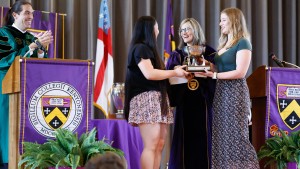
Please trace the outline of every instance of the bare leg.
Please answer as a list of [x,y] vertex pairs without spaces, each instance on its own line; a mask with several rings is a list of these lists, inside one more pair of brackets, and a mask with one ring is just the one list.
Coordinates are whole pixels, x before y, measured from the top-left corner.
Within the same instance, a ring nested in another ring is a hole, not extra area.
[[156,124],[139,124],[140,131],[144,146],[144,148],[141,157],[141,165],[142,169],[154,169],[156,150],[161,136],[160,132],[160,124],[154,123]]
[[160,127],[160,137],[156,148],[155,155],[154,168],[152,169],[159,169],[161,161],[162,153],[165,143],[166,136],[167,132],[167,124],[162,124],[161,122]]

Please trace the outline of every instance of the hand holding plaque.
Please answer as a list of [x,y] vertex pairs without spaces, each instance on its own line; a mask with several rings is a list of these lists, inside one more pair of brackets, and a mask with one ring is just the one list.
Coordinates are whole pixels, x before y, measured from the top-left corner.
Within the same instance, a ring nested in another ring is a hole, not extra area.
[[209,62],[205,60],[203,54],[205,51],[205,46],[200,45],[195,45],[193,46],[187,46],[183,47],[183,53],[185,56],[185,64],[187,65],[186,70],[186,71],[191,72],[204,72],[204,70],[209,70],[211,69],[210,64]]

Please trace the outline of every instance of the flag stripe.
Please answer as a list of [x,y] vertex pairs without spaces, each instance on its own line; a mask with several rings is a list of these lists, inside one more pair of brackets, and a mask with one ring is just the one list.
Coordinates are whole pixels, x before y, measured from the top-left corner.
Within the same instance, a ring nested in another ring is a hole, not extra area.
[[107,45],[107,49],[105,45],[106,44],[110,44],[111,41],[109,37],[111,37],[110,34],[110,28],[107,36],[99,27],[98,32],[98,39],[102,40],[104,43],[104,52],[103,56],[104,56],[100,65],[99,71],[96,75],[95,87],[94,92],[94,101],[97,102],[97,100],[101,92],[104,79],[104,74],[107,67],[108,57],[108,55],[109,53],[111,57],[112,55],[112,50],[111,45]]
[[97,41],[96,63],[95,64],[95,73],[94,96],[94,105],[98,108],[100,108],[103,113],[107,115],[109,111],[109,107],[110,101],[109,93],[113,83],[113,78],[114,74],[113,67],[112,46],[111,35],[110,22],[108,8],[107,4],[107,0],[102,0],[100,7],[98,30]]

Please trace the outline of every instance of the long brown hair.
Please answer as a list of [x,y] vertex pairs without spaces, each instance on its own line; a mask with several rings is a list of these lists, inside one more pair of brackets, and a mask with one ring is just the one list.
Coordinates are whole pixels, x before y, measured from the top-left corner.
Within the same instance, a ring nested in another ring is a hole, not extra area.
[[250,41],[250,36],[246,23],[245,18],[241,10],[237,8],[226,8],[220,13],[223,14],[224,14],[228,16],[232,31],[233,38],[229,46],[226,46],[227,40],[228,42],[228,38],[227,34],[223,34],[221,31],[221,35],[219,39],[219,43],[218,50],[219,50],[225,47],[228,48],[232,47],[234,45],[238,42],[239,39],[244,38],[245,38]]
[[[155,18],[151,16],[141,16],[137,21],[135,24],[131,41],[130,45],[129,56],[130,56],[131,49],[133,49],[136,44],[142,43],[148,46],[152,51],[154,55],[155,59],[153,67],[157,69],[165,69],[165,66],[163,62],[161,57],[159,56],[157,48],[157,40],[155,34],[154,27],[157,22]],[[162,101],[161,99],[161,111],[163,115],[167,115],[166,114],[168,110],[167,97],[167,89],[168,81],[166,80],[161,80],[159,83]],[[125,118],[128,119],[129,111],[130,98],[129,94],[131,89],[130,90],[130,86],[127,84],[127,80],[126,78],[125,87],[125,104],[124,106]]]

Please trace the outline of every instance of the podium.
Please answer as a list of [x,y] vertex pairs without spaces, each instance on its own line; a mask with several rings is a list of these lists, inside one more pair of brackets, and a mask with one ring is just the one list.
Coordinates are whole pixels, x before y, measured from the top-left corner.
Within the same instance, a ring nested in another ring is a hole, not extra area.
[[[266,71],[269,68],[266,66],[260,66],[247,78],[247,82],[250,94],[251,103],[252,107],[251,109],[252,113],[252,131],[251,136],[252,134],[251,140],[252,144],[257,152],[258,152],[260,148],[265,142],[265,129],[266,107],[267,98],[266,87],[266,83],[267,78]],[[260,162],[260,168],[264,168],[262,162]]]
[[93,63],[89,60],[50,59],[36,58],[20,58],[18,55],[10,67],[2,82],[3,86],[2,92],[9,95],[9,169],[14,169],[18,168],[18,163],[23,152],[23,142],[36,142],[40,144],[44,143],[47,139],[51,139],[55,138],[55,130],[59,128],[65,128],[73,132],[77,132],[79,135],[90,130],[92,126],[91,122],[92,106],[93,76]]
[[20,121],[20,102],[21,98],[20,93],[20,66],[19,59],[20,61],[20,56],[18,56],[10,67],[7,73],[2,82],[2,87],[3,85],[2,92],[4,94],[9,94],[9,169],[16,168],[18,168],[19,154],[19,146],[18,148]]
[[[258,152],[261,146],[265,143],[265,139],[272,137],[278,134],[280,129],[288,133],[295,131],[300,130],[300,121],[296,120],[300,118],[295,112],[297,112],[299,106],[297,102],[299,103],[300,97],[300,69],[294,68],[283,68],[275,67],[259,66],[247,79],[247,83],[249,88],[250,96],[252,104],[252,143],[256,151]],[[264,161],[259,162],[262,169]]]
[[251,102],[252,108],[251,107],[252,115],[252,136],[251,140],[254,147],[257,152],[264,143],[265,141],[265,135],[264,131],[265,126],[266,106],[267,97],[266,88],[266,83],[267,78],[266,71],[269,68],[266,66],[261,66],[255,70],[247,79],[248,88],[249,88]]

